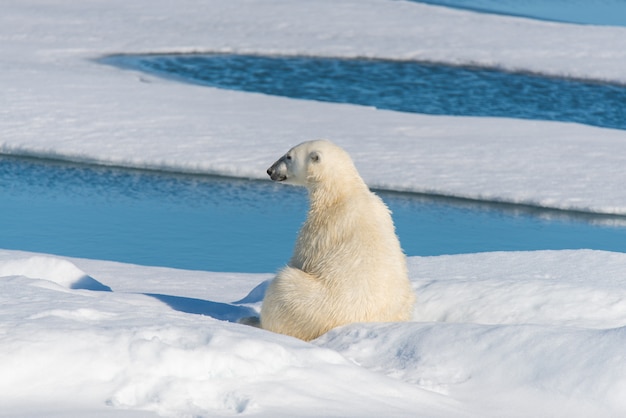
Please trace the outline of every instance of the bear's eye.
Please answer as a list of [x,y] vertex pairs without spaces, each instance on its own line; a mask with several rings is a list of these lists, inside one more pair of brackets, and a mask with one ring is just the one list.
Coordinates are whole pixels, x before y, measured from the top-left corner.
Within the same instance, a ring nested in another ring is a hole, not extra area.
[[318,152],[312,152],[310,155],[310,157],[311,161],[315,163],[319,162],[320,158],[320,156]]
[[286,160],[291,160],[292,159],[291,155],[287,155],[285,156]]

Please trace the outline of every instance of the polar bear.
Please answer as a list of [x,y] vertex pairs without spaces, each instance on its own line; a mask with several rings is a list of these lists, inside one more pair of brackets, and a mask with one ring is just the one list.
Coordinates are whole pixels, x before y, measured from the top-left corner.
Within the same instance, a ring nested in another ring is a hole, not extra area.
[[294,147],[272,165],[267,171],[272,180],[306,187],[309,195],[309,212],[297,238],[293,255],[288,264],[269,284],[261,308],[260,322],[261,328],[299,338],[306,341],[314,339],[335,327],[354,322],[381,322],[410,320],[415,297],[408,278],[405,256],[396,235],[390,211],[379,197],[371,192],[360,176],[347,152],[327,140],[316,140],[302,143]]

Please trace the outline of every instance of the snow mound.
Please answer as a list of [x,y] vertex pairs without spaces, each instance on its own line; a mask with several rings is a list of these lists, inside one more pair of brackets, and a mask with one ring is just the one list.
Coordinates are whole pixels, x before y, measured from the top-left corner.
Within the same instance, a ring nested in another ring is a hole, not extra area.
[[419,321],[448,322],[461,322],[481,324],[534,324],[602,329],[626,326],[626,254],[587,250],[571,251],[502,252],[434,257],[410,257],[409,261],[418,297],[414,318]]
[[71,289],[80,289],[98,291],[111,291],[110,287],[104,285],[91,277],[70,262],[66,260],[54,257],[42,256],[34,256],[22,259],[0,260],[0,277],[15,276],[21,276],[33,279],[37,279],[46,280]]
[[[455,403],[412,385],[374,373],[353,364],[335,351],[305,343],[299,340],[180,309],[149,294],[74,290],[60,285],[42,286],[38,276],[58,283],[71,284],[85,273],[72,263],[50,257],[35,256],[3,262],[0,283],[0,353],[0,402],[7,417],[25,413],[29,416],[46,415],[50,409],[70,405],[69,410],[105,411],[110,410],[148,411],[163,416],[206,416],[262,413],[267,416],[292,416],[294,409],[286,408],[285,399],[312,415],[345,416],[367,401],[371,410],[364,416],[375,416],[423,407],[426,411],[454,410]],[[125,278],[131,269],[120,264],[101,262],[100,270]],[[220,274],[204,272],[204,280],[220,280]],[[155,276],[165,270],[147,268]],[[263,281],[265,275],[257,275],[258,280],[251,288]],[[325,400],[321,410],[318,404],[320,398]],[[190,287],[185,294],[197,293]],[[166,281],[176,280],[176,276],[169,276]],[[353,381],[362,382],[355,389]]]
[[[485,416],[536,416],[539,410],[542,416],[611,416],[608,411],[626,411],[626,356],[623,348],[626,343],[626,327],[604,330],[594,330],[531,325],[512,325],[440,324],[407,323],[403,324],[359,324],[331,331],[316,341],[318,345],[335,350],[363,367],[455,398],[468,401],[481,398]],[[499,399],[492,399],[487,393],[498,394]],[[507,402],[515,403],[515,408],[506,407]],[[530,404],[518,401],[525,398]]]

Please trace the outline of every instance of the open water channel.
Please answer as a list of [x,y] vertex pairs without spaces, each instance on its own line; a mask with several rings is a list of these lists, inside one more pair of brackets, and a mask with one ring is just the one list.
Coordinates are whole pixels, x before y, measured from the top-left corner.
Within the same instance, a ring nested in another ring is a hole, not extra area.
[[[268,182],[204,176],[196,176],[71,164],[0,156],[0,248],[25,250],[71,256],[191,269],[249,272],[273,272],[288,261],[299,226],[305,218],[307,201],[304,189]],[[505,250],[592,248],[626,252],[626,217],[588,215],[508,205],[500,205],[399,193],[377,191],[392,210],[398,233],[407,255],[433,255]]]

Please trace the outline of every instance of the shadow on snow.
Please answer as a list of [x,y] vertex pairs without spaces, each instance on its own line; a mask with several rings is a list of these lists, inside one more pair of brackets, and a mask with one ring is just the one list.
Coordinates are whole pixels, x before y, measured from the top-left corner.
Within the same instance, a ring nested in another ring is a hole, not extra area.
[[241,320],[250,325],[249,320],[255,317],[258,322],[258,313],[253,309],[247,306],[241,306],[241,304],[254,304],[262,301],[270,279],[259,284],[254,288],[243,298],[230,304],[193,298],[151,293],[144,293],[144,295],[152,297],[166,304],[175,310],[186,313],[204,315],[220,320],[232,322],[240,322]]

